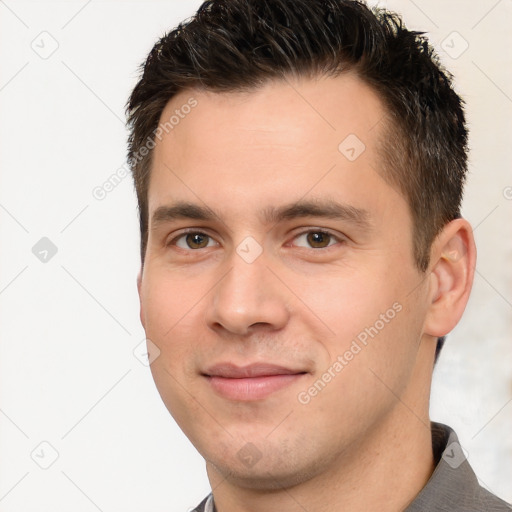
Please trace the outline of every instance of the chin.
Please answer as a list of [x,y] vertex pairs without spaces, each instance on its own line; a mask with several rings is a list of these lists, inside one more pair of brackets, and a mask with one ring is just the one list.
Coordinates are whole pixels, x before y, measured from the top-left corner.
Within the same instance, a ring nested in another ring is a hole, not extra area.
[[251,467],[244,465],[238,458],[218,460],[214,461],[208,459],[207,461],[217,473],[237,486],[248,489],[264,491],[282,490],[284,488],[291,488],[313,478],[322,471],[322,464],[318,461],[297,461],[295,457],[291,456],[285,460],[282,454],[274,454],[271,461],[263,456]]

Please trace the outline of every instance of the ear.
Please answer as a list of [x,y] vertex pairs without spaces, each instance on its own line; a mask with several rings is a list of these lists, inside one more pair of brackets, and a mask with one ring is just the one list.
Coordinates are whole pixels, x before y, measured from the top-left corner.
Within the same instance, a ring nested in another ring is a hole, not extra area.
[[436,337],[440,337],[449,333],[459,321],[467,304],[472,286],[476,261],[476,248],[471,225],[464,219],[460,218],[454,220],[447,224],[436,238],[431,248],[431,261],[428,272],[430,272],[429,301],[425,323],[424,333]]
[[141,267],[137,276],[137,288],[139,297],[140,309],[140,320],[143,327],[145,330],[145,318],[143,309],[142,292],[141,293],[142,285],[142,273],[143,271]]

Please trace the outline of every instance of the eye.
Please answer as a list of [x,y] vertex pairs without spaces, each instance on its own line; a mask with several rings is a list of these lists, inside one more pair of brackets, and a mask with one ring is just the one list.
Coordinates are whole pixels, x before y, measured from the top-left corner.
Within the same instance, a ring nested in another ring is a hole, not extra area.
[[210,236],[204,233],[198,232],[189,232],[191,233],[186,233],[179,236],[175,239],[171,243],[182,249],[202,249],[208,247],[214,246],[215,242]]
[[324,231],[310,231],[301,234],[294,239],[294,245],[301,247],[305,247],[317,249],[321,249],[333,245],[339,241],[332,235]]

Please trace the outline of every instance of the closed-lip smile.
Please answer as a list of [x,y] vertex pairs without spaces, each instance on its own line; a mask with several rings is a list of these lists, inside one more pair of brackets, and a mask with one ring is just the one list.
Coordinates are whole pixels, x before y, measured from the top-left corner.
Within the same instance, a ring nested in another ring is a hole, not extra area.
[[218,363],[208,368],[203,374],[215,392],[227,399],[238,401],[248,401],[261,400],[301,379],[307,372],[301,369],[295,369],[275,364],[258,362],[243,366],[238,366],[231,363]]

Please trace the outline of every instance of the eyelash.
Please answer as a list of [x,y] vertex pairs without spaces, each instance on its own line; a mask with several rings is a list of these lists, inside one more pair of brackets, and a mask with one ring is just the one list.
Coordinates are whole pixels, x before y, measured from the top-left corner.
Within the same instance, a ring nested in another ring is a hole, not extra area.
[[[297,247],[301,249],[308,249],[314,251],[327,250],[331,247],[337,244],[342,244],[346,242],[344,238],[327,230],[318,228],[316,229],[308,229],[295,234],[292,239],[292,241],[302,236],[312,233],[327,235],[336,242],[325,247],[318,248],[310,247]],[[203,231],[193,229],[189,229],[184,231],[165,244],[166,247],[175,246],[178,240],[192,234],[197,234],[205,236],[214,241],[214,237]],[[190,248],[186,249],[181,248],[179,249],[195,252],[201,249],[194,249]]]

